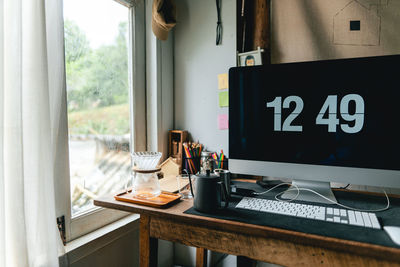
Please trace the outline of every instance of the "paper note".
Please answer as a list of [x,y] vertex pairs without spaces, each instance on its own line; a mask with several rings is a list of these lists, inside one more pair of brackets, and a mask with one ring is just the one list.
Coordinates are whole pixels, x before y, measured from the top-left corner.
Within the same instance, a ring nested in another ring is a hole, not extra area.
[[228,107],[229,105],[229,95],[227,91],[223,91],[225,92],[220,92],[219,95],[219,106],[222,107]]
[[228,115],[226,114],[220,114],[222,115],[218,115],[218,129],[222,130],[227,129],[229,128],[228,117]]
[[218,77],[218,89],[227,89],[228,87],[228,74],[226,73],[222,73],[224,74],[219,74]]

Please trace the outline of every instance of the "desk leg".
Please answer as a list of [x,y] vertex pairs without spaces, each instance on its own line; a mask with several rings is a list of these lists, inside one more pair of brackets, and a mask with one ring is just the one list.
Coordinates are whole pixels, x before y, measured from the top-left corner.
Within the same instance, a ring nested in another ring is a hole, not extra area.
[[254,260],[243,256],[237,256],[237,267],[255,267],[257,262],[257,261]]
[[196,267],[206,267],[207,265],[207,249],[201,248],[196,248]]
[[139,251],[140,255],[139,262],[139,266],[144,267],[157,267],[158,247],[158,239],[150,237],[150,216],[146,215],[140,215],[140,238]]

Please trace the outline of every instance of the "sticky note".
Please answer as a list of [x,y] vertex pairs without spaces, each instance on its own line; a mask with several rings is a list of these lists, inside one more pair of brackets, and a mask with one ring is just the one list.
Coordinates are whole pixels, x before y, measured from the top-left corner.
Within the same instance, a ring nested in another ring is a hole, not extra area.
[[218,77],[218,89],[227,89],[228,87],[228,74],[226,73],[222,73],[224,74],[219,74]]
[[229,105],[229,95],[227,91],[223,91],[225,92],[219,92],[219,106],[222,107],[228,107]]
[[222,115],[218,115],[218,129],[222,130],[227,129],[229,128],[228,117],[228,115],[226,114],[220,114]]

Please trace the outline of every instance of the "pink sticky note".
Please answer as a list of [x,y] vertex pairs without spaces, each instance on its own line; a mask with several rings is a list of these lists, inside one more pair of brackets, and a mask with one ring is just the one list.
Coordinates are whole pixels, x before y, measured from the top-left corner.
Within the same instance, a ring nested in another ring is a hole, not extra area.
[[228,114],[220,114],[222,115],[218,115],[218,128],[221,130],[227,129],[229,128],[228,119]]

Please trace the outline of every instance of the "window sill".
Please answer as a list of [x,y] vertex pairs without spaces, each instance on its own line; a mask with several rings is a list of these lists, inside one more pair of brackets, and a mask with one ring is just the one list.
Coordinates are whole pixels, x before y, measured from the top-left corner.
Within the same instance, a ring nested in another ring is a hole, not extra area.
[[83,236],[71,241],[66,244],[65,249],[65,254],[68,258],[69,265],[87,256],[111,243],[119,238],[124,235],[128,233],[139,229],[139,220],[140,216],[137,214],[131,214],[121,219],[96,230]]

